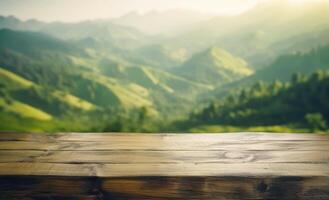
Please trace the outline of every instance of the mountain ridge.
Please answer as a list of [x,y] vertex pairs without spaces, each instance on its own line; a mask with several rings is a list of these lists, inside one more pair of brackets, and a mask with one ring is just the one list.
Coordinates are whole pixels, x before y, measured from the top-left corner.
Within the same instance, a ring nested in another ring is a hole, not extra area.
[[240,78],[252,74],[252,70],[248,68],[247,63],[243,59],[236,57],[221,49],[217,47],[211,47],[193,56],[180,67],[173,70],[180,75],[198,82],[209,84],[223,84]]

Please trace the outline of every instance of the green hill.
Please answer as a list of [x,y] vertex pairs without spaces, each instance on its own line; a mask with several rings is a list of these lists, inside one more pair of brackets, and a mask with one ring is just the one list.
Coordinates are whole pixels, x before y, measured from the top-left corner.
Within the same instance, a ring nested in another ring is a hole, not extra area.
[[301,74],[308,75],[318,70],[325,70],[329,69],[329,46],[327,45],[305,52],[298,52],[290,54],[283,55],[278,58],[272,63],[262,69],[258,70],[252,75],[232,83],[227,84],[217,88],[209,94],[219,97],[220,96],[226,96],[230,92],[246,86],[249,86],[257,82],[257,81],[272,82],[276,80],[283,81],[288,81],[293,74]]
[[213,47],[195,55],[181,66],[175,70],[176,74],[180,75],[190,80],[201,83],[208,84],[215,84],[217,85],[231,82],[252,74],[252,70],[248,68],[247,63],[243,59],[235,57],[223,50],[215,47]]
[[[101,66],[100,64],[101,73],[112,80],[112,82],[116,82],[118,86],[126,86],[126,92],[129,91],[134,92],[135,94],[147,99],[152,102],[155,106],[162,107],[167,107],[167,109],[172,109],[173,104],[183,105],[188,102],[192,102],[195,97],[202,92],[211,90],[213,88],[207,85],[201,84],[191,81],[179,76],[174,75],[170,73],[163,71],[144,66],[126,66],[118,64],[108,60],[103,60]],[[172,104],[167,104],[169,100]],[[134,101],[137,103],[139,101]],[[127,100],[130,98],[126,98]]]
[[263,69],[258,71],[252,76],[247,79],[254,80],[272,81],[275,80],[288,80],[292,74],[296,73],[309,74],[315,72],[316,70],[327,69],[329,68],[329,46],[324,46],[312,50],[308,52],[299,52],[291,54],[281,56],[277,59],[271,64]]
[[138,47],[146,43],[148,38],[142,33],[134,28],[122,26],[113,23],[109,20],[101,20],[85,21],[74,23],[67,23],[57,22],[47,23],[35,20],[31,20],[23,21],[12,16],[4,17],[0,16],[0,29],[9,29],[21,31],[35,31],[45,33],[57,38],[65,40],[82,40],[87,38],[91,38],[106,44],[110,45],[129,49]]
[[0,29],[0,49],[10,49],[22,53],[27,54],[45,51],[52,51],[52,53],[56,52],[65,53],[72,53],[76,50],[79,50],[68,43],[54,38],[42,33],[34,32],[22,32],[14,31],[7,29]]

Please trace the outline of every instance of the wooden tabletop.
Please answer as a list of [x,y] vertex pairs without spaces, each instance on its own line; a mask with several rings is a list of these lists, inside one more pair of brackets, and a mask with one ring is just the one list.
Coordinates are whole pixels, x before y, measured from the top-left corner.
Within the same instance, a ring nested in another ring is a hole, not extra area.
[[329,135],[301,134],[236,133],[222,134],[147,134],[77,133],[39,134],[11,133],[0,133],[0,199],[176,199],[290,199],[329,199]]

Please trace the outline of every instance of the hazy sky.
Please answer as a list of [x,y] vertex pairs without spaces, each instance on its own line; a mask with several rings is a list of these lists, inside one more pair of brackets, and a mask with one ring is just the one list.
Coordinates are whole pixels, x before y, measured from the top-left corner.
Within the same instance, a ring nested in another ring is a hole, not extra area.
[[[262,1],[269,1],[267,0],[0,0],[0,15],[14,15],[22,19],[28,19],[33,18],[45,21],[78,21],[88,19],[107,18],[120,16],[134,10],[141,12],[146,12],[152,10],[166,10],[178,8],[205,12],[209,12],[213,14],[232,14],[241,12],[250,8]],[[315,1],[313,0],[285,0],[294,2]]]
[[105,18],[120,16],[130,11],[135,10],[141,12],[146,12],[152,10],[167,10],[176,8],[193,10],[205,12],[210,12],[216,14],[230,14],[240,12],[253,6],[258,2],[263,0],[0,0],[0,15],[14,15],[20,18],[25,19],[35,18],[46,21],[53,21],[57,20],[62,21],[77,21],[86,19]]

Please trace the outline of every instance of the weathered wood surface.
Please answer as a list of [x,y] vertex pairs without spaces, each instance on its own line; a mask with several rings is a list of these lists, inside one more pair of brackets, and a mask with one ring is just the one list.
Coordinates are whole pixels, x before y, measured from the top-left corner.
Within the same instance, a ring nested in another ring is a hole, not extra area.
[[83,133],[37,134],[13,133],[0,133],[0,199],[121,199],[125,200],[154,199],[283,199],[291,200],[296,199],[329,200],[329,136],[309,134],[277,134],[255,133],[213,134],[119,134],[105,133],[101,134]]

